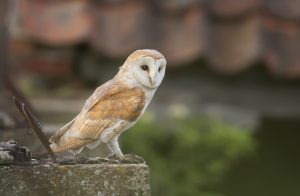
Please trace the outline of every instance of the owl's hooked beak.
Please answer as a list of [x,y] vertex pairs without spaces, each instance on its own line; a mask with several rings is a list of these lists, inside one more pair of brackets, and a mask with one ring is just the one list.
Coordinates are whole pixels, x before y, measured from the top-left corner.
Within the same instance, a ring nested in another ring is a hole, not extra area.
[[152,87],[156,84],[157,77],[157,73],[156,70],[152,70],[154,71],[150,71],[149,76],[150,83]]

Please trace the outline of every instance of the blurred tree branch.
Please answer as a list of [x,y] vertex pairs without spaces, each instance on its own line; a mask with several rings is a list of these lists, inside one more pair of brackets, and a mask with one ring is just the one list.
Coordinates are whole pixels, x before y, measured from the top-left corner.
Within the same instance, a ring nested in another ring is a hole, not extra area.
[[9,31],[8,33],[9,20],[11,16],[11,11],[13,7],[13,1],[9,0],[1,0],[0,3],[0,92],[2,88],[8,90],[11,94],[24,102],[31,112],[37,117],[37,113],[34,109],[30,103],[23,94],[14,84],[10,78],[8,74],[8,69],[7,67],[9,62],[8,61],[8,45]]
[[47,151],[47,153],[40,153],[45,155],[49,154],[53,161],[54,162],[56,162],[56,158],[52,150],[49,145],[48,139],[47,138],[43,132],[39,121],[36,117],[33,116],[24,103],[20,102],[16,97],[13,97],[15,105],[16,105],[20,113],[23,115],[27,122],[32,128],[43,145]]
[[7,25],[7,12],[9,5],[9,0],[3,0],[1,1],[0,2],[0,69],[1,79],[2,79],[6,72],[7,56],[7,27],[6,29]]

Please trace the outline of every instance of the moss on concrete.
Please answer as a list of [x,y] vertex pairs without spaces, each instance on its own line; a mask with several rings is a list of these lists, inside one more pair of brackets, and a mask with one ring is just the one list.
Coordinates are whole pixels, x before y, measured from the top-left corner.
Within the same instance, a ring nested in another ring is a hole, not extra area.
[[14,160],[13,156],[10,155],[8,151],[0,151],[0,165],[8,165],[13,163],[13,158]]
[[116,196],[120,195],[125,196],[137,196],[139,195],[146,196],[150,195],[149,174],[149,169],[147,165],[143,164],[81,164],[77,165],[42,165],[27,167],[29,166],[0,166],[0,195],[18,196],[17,195],[27,196],[43,195],[41,196],[54,195],[81,195]]

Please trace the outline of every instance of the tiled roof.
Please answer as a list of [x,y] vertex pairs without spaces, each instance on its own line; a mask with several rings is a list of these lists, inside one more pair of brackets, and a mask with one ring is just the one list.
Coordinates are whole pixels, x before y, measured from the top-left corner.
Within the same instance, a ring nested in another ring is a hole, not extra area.
[[[48,46],[61,47],[70,46],[80,43],[86,43],[100,54],[113,58],[122,58],[132,51],[138,48],[153,48],[162,52],[167,58],[170,65],[182,65],[190,63],[202,57],[206,58],[214,70],[223,73],[237,73],[246,69],[258,61],[264,61],[272,74],[288,78],[300,78],[300,1],[294,0],[167,0],[163,1],[155,0],[66,0],[60,1],[22,0],[18,0],[12,27],[13,39],[26,40],[26,43],[38,42]],[[19,44],[17,40],[15,46]]]

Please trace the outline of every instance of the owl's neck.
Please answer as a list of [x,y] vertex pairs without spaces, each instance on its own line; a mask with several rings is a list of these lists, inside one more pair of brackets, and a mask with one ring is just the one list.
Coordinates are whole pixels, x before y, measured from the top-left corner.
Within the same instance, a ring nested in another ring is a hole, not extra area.
[[129,72],[124,71],[120,70],[118,74],[115,76],[113,80],[117,83],[122,84],[120,85],[125,85],[130,88],[140,88],[145,94],[145,102],[146,108],[148,105],[151,101],[155,93],[157,88],[151,89],[152,88],[148,88],[137,82],[137,81],[131,73]]

